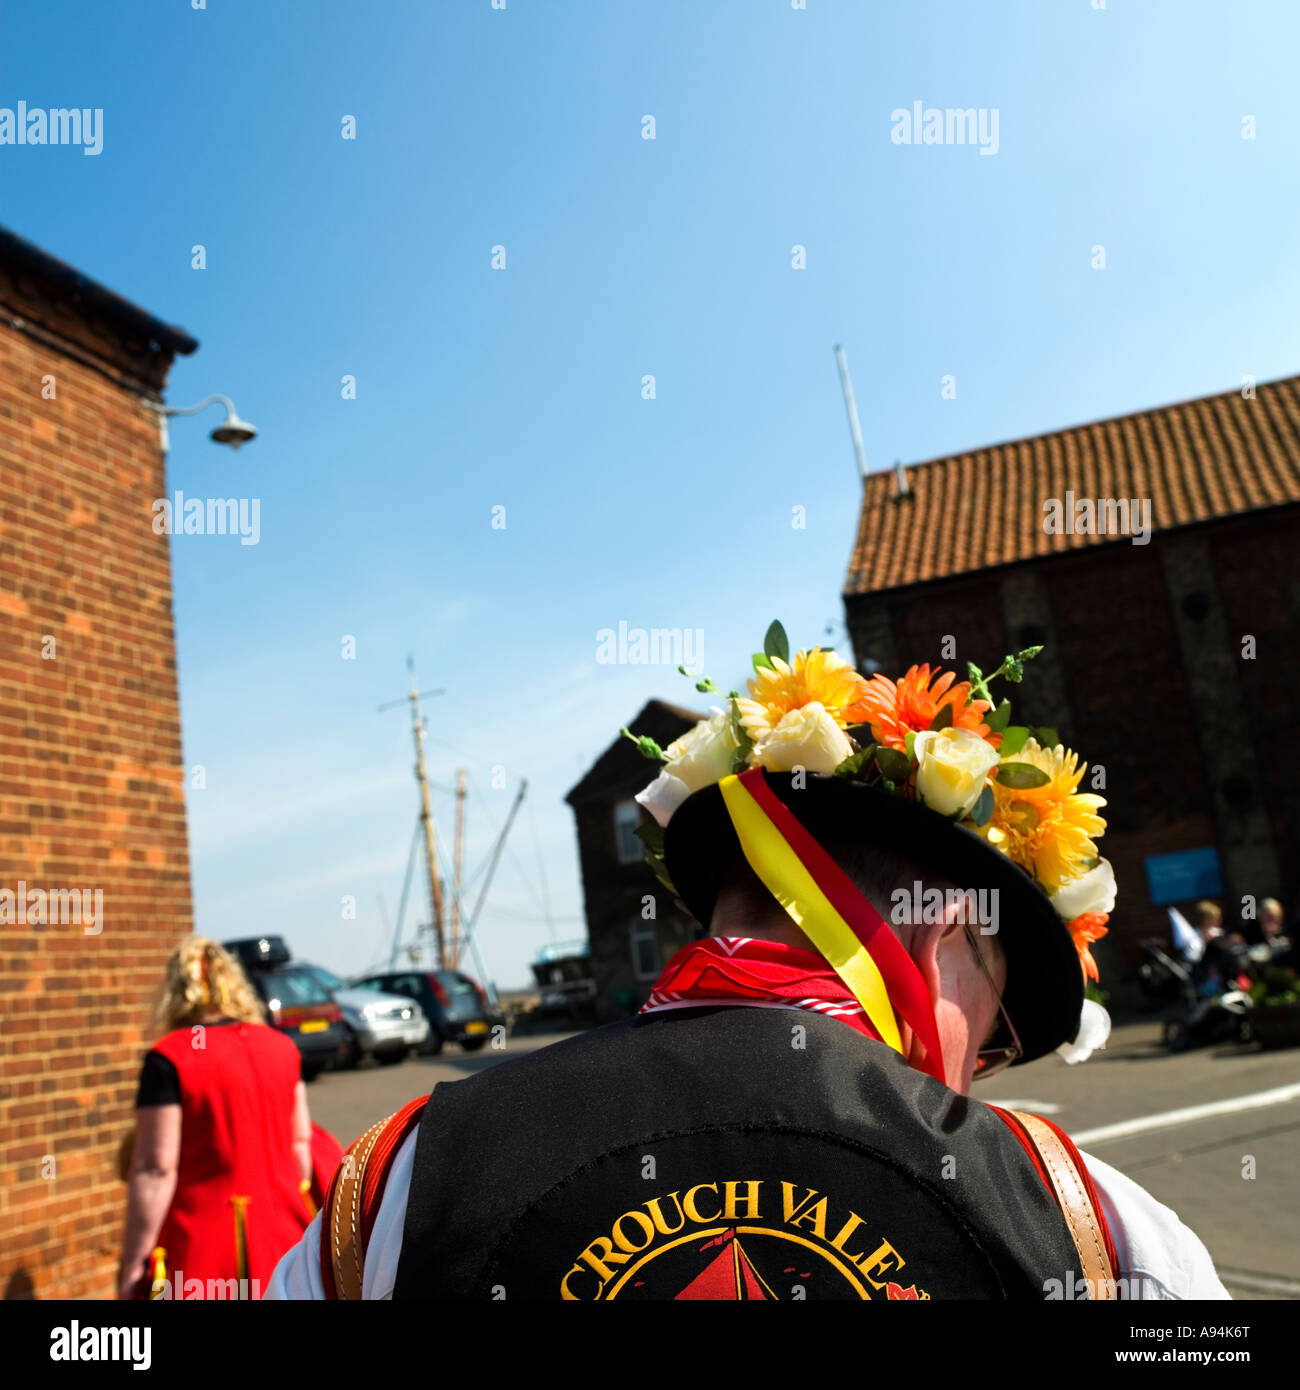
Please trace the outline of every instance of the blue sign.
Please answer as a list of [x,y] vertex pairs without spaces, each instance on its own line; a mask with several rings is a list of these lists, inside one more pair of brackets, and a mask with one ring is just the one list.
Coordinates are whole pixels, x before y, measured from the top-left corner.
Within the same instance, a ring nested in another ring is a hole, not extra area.
[[1221,894],[1224,888],[1217,850],[1213,846],[1148,857],[1144,861],[1151,901],[1157,906]]

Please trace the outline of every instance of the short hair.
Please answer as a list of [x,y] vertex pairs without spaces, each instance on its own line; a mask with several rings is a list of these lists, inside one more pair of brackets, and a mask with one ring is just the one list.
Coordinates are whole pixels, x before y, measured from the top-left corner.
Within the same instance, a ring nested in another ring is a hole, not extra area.
[[1211,917],[1221,919],[1223,915],[1222,910],[1213,900],[1200,900],[1196,905],[1196,911],[1202,918]]
[[1262,913],[1274,914],[1280,917],[1283,915],[1283,911],[1282,904],[1277,899],[1269,897],[1262,900],[1260,907]]

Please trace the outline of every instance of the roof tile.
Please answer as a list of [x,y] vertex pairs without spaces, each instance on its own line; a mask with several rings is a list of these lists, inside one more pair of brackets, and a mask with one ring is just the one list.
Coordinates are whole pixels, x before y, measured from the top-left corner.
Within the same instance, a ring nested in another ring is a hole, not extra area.
[[1255,399],[1245,399],[1238,390],[906,466],[909,495],[899,498],[893,469],[872,474],[864,481],[858,531],[846,585],[848,595],[892,589],[1110,541],[1109,535],[1050,535],[1043,530],[1043,503],[1050,497],[1150,499],[1152,527],[1163,530],[1300,501],[1300,376],[1257,386]]

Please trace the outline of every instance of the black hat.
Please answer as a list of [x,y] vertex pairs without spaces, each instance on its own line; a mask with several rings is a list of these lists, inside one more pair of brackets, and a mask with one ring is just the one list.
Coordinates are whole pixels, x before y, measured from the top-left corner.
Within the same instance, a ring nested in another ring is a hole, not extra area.
[[[819,844],[842,840],[849,828],[862,842],[897,854],[962,888],[998,890],[998,937],[1005,951],[1007,974],[1003,1002],[1024,1049],[1020,1062],[1036,1060],[1077,1037],[1084,996],[1084,976],[1069,928],[1040,887],[1009,858],[972,831],[918,803],[864,783],[831,775],[764,771],[771,789]],[[680,897],[701,924],[708,926],[724,878],[744,858],[718,784],[694,792],[673,812],[664,836],[665,866]]]

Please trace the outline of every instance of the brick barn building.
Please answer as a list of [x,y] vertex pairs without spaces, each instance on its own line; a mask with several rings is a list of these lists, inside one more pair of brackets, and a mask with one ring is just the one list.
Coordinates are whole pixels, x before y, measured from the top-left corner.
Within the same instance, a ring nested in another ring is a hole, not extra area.
[[[1242,895],[1275,896],[1293,907],[1300,873],[1300,736],[1290,702],[1300,675],[1300,377],[1273,383],[941,458],[867,478],[845,596],[846,620],[860,671],[896,674],[912,662],[993,668],[1009,650],[1045,643],[1021,687],[1006,688],[1018,721],[1057,727],[1064,742],[1106,772],[1105,853],[1115,866],[1120,894],[1110,936],[1099,948],[1103,984],[1110,988],[1136,960],[1139,938],[1169,933],[1165,903],[1217,896],[1229,922],[1240,914]],[[1152,531],[1145,545],[1119,535],[1048,531],[1049,498],[1064,503],[1081,499],[1149,499]]]
[[153,532],[151,502],[166,493],[158,416],[144,402],[159,402],[173,356],[194,352],[196,342],[13,235],[0,230],[0,1275],[6,1298],[113,1297],[125,1193],[116,1173],[117,1147],[130,1126],[140,1056],[154,1035],[150,1019],[167,953],[192,927],[168,537]]
[[[636,828],[649,819],[633,798],[655,775],[654,767],[626,739],[619,736],[564,798],[574,810],[596,999],[597,1022],[602,1023],[632,1014],[644,1001],[651,985],[673,953],[695,937],[693,919],[678,908],[644,863],[642,842],[635,835]],[[698,722],[701,714],[652,698],[628,726],[633,735],[651,737],[664,748]],[[643,916],[643,900],[649,893],[655,896],[655,918]]]

